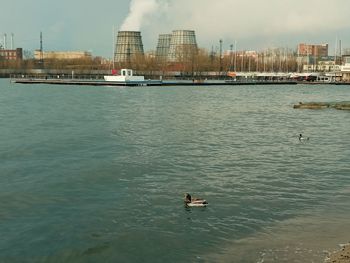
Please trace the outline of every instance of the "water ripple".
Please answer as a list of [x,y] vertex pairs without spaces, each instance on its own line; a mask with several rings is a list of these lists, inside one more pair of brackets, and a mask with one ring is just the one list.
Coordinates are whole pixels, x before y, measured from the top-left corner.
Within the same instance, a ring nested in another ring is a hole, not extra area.
[[[267,228],[330,207],[335,199],[347,198],[349,191],[350,153],[348,113],[334,110],[316,111],[299,111],[292,108],[294,102],[310,100],[343,100],[350,95],[344,87],[275,86],[213,87],[149,87],[124,89],[95,87],[58,87],[9,85],[1,79],[0,108],[1,132],[0,153],[1,164],[0,187],[0,231],[3,237],[0,241],[0,261],[25,262],[65,261],[70,262],[93,262],[97,259],[107,262],[165,262],[204,261],[209,259],[197,251],[215,252],[226,256],[231,252],[222,245],[247,240],[252,236],[265,235],[270,238],[273,234],[264,232]],[[182,199],[185,192],[208,199],[209,206],[202,209],[185,209]],[[259,247],[253,242],[246,242],[243,257],[249,258],[250,250]],[[299,143],[298,133],[304,133],[311,138],[307,143]],[[261,250],[264,255],[255,259],[271,257],[275,252]]]

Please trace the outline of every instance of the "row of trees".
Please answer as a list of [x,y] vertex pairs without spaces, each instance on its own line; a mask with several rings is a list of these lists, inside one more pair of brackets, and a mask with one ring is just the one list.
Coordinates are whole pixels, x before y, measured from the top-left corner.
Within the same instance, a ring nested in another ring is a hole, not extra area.
[[132,57],[126,62],[115,64],[113,65],[112,61],[97,57],[65,60],[59,59],[53,59],[40,61],[32,58],[19,61],[12,61],[0,60],[0,69],[31,69],[40,68],[62,70],[103,70],[107,71],[113,68],[131,68],[138,71],[179,71],[188,74],[194,75],[198,72],[205,72],[216,71],[225,72],[229,71],[244,72],[297,72],[302,70],[302,62],[298,58],[297,54],[291,50],[283,49],[266,50],[262,52],[244,51],[229,51],[224,54],[220,54],[217,52],[210,52],[204,49],[183,48],[178,54],[175,61],[170,62],[157,58],[154,54],[142,55],[136,55]]
[[95,58],[73,59],[52,59],[38,60],[33,58],[21,60],[2,60],[0,57],[0,69],[41,69],[45,68],[46,69],[67,70],[72,69],[72,70],[76,69],[91,70],[101,70],[108,69],[108,63],[105,63],[105,60],[99,57],[93,57]]
[[194,50],[193,48],[186,50],[182,50],[179,52],[175,62],[169,62],[158,58],[154,56],[134,56],[127,62],[118,64],[118,67],[131,67],[137,70],[171,71],[194,72],[200,72],[217,71],[225,72],[229,71],[246,72],[294,72],[300,70],[301,66],[298,62],[297,55],[292,52],[284,50],[270,50],[258,53],[259,52],[253,52],[243,51],[235,52],[231,51],[224,54],[219,54],[202,49]]

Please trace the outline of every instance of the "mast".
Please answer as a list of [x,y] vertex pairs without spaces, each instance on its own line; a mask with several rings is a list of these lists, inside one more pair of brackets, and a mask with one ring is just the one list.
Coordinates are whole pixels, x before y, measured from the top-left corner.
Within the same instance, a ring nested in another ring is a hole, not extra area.
[[220,52],[219,56],[220,55],[219,59],[220,69],[219,68],[220,72],[220,76],[221,75],[222,67],[222,46],[223,42],[221,38],[219,41],[220,47],[219,54]]
[[231,44],[230,47],[230,69],[228,70],[232,71],[233,69],[233,44]]
[[112,41],[113,46],[112,51],[112,71],[115,67],[115,47],[116,49],[115,44],[115,27],[113,24],[112,32],[112,36],[113,40]]
[[339,40],[339,51],[340,59],[342,62],[342,42],[340,38]]
[[234,70],[236,73],[237,69],[237,42],[235,39],[235,52],[234,56],[235,54],[234,61]]
[[335,71],[335,67],[337,62],[337,46],[338,40],[336,35],[335,47],[334,60],[334,69]]

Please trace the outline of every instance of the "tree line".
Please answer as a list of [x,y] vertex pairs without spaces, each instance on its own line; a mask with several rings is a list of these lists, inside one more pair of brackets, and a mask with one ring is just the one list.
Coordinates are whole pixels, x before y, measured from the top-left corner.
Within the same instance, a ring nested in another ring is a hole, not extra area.
[[195,75],[201,72],[226,72],[230,71],[241,72],[293,72],[300,71],[300,65],[296,53],[290,50],[281,49],[269,50],[261,52],[237,51],[228,51],[222,54],[204,49],[183,48],[178,54],[175,60],[170,62],[166,60],[157,58],[153,52],[145,55],[134,55],[128,61],[115,63],[111,60],[104,59],[100,57],[95,57],[80,59],[53,59],[37,60],[33,58],[29,58],[15,61],[8,61],[0,58],[0,69],[35,69],[39,68],[61,70],[103,70],[108,71],[114,68],[131,68],[137,71],[156,71],[160,72],[175,71],[190,75]]

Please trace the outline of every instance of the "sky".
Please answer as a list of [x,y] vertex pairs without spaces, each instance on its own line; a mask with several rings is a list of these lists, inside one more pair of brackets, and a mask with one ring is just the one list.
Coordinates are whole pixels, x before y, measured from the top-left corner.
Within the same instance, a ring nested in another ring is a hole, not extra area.
[[298,43],[329,44],[329,53],[333,55],[337,44],[341,39],[343,48],[350,48],[350,20],[348,15],[350,8],[350,0],[217,0],[105,0],[96,1],[76,0],[8,0],[1,3],[0,16],[0,43],[2,43],[4,33],[8,35],[7,46],[10,47],[10,36],[13,32],[15,47],[21,47],[25,50],[33,51],[40,48],[40,31],[43,35],[43,49],[47,51],[64,51],[71,50],[90,51],[95,56],[112,57],[113,49],[113,30],[132,30],[141,31],[145,51],[155,50],[159,34],[169,33],[173,30],[184,29],[195,30],[198,46],[209,50],[218,48],[220,39],[223,39],[223,49],[228,50],[231,44],[237,43],[237,50],[261,50],[280,47],[295,49]]

